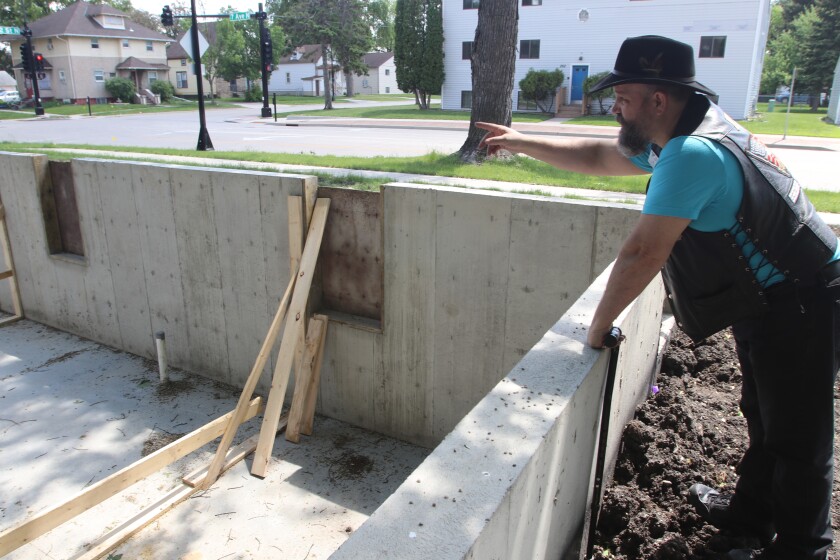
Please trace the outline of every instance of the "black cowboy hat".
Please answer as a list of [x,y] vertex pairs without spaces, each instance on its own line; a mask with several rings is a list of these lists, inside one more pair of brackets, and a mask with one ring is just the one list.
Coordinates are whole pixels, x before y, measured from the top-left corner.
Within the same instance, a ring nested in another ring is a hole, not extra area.
[[690,45],[665,37],[649,35],[625,39],[620,49],[612,72],[590,89],[590,94],[617,85],[629,83],[665,84],[685,87],[707,95],[716,96],[713,91],[696,81],[693,49]]

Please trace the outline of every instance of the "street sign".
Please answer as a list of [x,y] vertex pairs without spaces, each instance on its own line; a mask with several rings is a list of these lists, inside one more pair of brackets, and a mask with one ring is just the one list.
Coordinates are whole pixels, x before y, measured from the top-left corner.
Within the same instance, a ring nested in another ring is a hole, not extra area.
[[9,27],[3,26],[1,27],[0,28],[0,35],[5,35],[20,34],[21,32],[20,28],[18,27]]
[[241,21],[250,19],[250,14],[247,12],[234,12],[229,14],[229,19],[232,21]]
[[[191,32],[187,32],[179,42],[190,58],[194,60],[196,58],[193,54]],[[205,37],[198,30],[199,55],[203,55],[209,47],[209,44]]]

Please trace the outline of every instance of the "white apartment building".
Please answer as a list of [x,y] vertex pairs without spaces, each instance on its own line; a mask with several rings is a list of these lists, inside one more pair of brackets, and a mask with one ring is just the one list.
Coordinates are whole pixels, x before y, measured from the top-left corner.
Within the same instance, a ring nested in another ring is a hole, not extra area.
[[[753,114],[758,94],[770,16],[770,0],[518,0],[520,4],[517,60],[514,80],[513,111],[534,109],[520,99],[518,83],[530,69],[543,70],[561,69],[565,77],[565,104],[581,104],[583,97],[582,83],[587,76],[612,69],[618,49],[625,38],[642,35],[662,35],[690,44],[695,50],[696,79],[718,93],[720,106],[734,118],[741,119]],[[444,28],[445,76],[441,97],[442,109],[468,109],[471,102],[471,69],[469,55],[477,23],[479,0],[444,0],[443,11]]]

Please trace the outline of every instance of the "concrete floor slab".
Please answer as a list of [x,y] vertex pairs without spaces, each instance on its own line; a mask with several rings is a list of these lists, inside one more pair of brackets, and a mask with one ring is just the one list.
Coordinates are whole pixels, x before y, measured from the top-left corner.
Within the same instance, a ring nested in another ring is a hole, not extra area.
[[[66,499],[139,459],[143,455],[235,408],[239,391],[186,372],[172,371],[170,386],[159,385],[156,363],[24,319],[0,330],[0,532]],[[345,541],[427,456],[428,450],[318,416],[314,434],[295,446],[278,437],[267,477],[263,480],[249,476],[250,460],[237,464],[206,492],[191,497],[117,549],[111,558],[183,558],[187,559],[326,558]],[[8,555],[8,560],[69,558],[179,485],[181,476],[209,462],[216,447],[212,443]],[[235,443],[259,431],[259,417],[241,426]]]

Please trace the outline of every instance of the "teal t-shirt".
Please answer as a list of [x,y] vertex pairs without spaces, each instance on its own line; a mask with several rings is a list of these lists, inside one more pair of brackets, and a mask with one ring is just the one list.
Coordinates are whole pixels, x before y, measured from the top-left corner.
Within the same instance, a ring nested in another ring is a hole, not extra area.
[[[692,136],[682,136],[671,139],[656,157],[650,146],[644,153],[629,159],[640,169],[653,173],[642,212],[648,214],[691,219],[688,227],[703,232],[729,230],[735,237],[749,261],[757,280],[766,287],[784,280],[784,275],[763,258],[739,227],[736,217],[743,195],[743,174],[736,157],[720,144],[708,139]],[[840,257],[839,245],[832,261]]]

